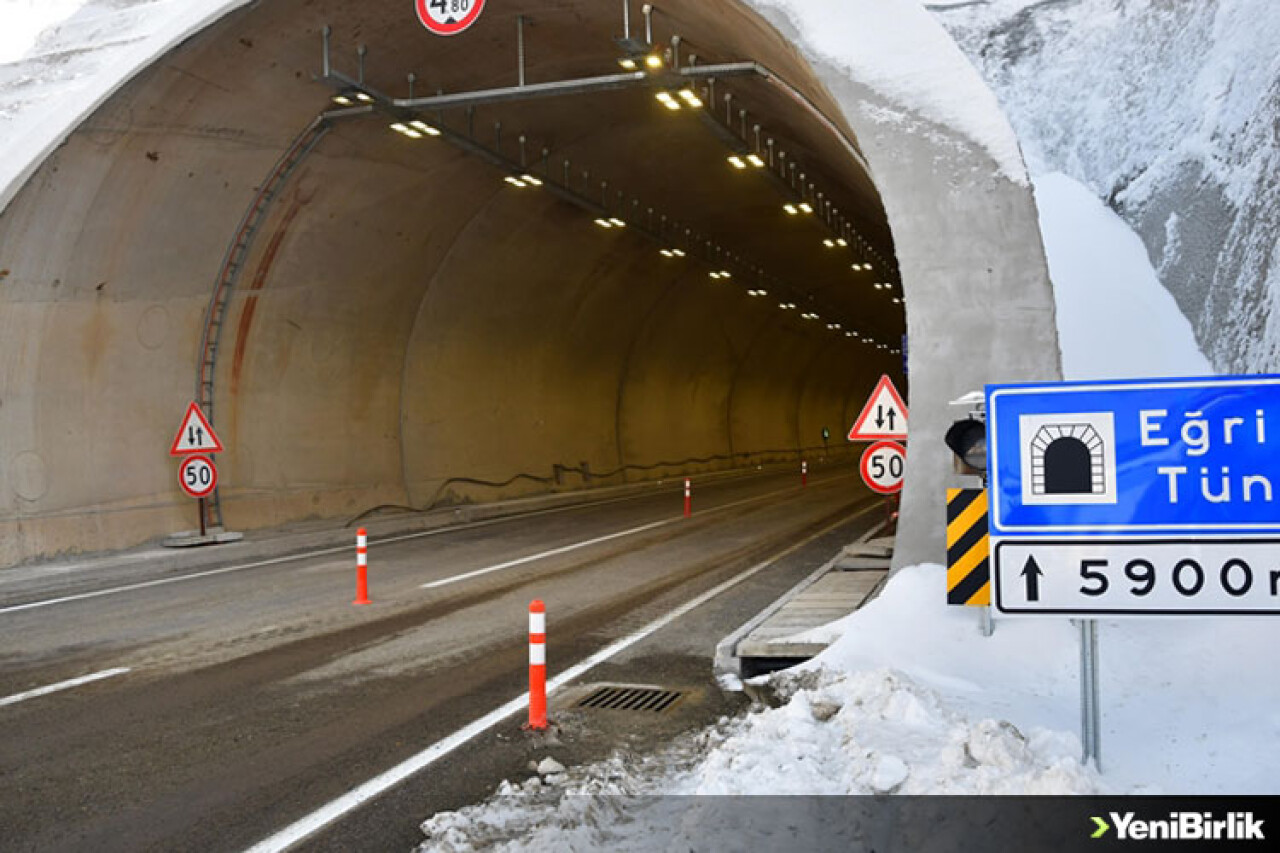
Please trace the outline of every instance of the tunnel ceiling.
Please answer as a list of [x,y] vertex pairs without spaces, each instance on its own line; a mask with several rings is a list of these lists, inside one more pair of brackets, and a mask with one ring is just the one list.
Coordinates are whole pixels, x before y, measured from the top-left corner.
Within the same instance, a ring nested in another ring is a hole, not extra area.
[[[363,86],[379,98],[367,114],[330,104],[335,124],[379,150],[390,136],[401,156],[431,161],[430,146],[458,145],[471,153],[467,167],[489,170],[496,182],[528,171],[544,185],[510,192],[550,192],[583,209],[583,239],[650,239],[658,263],[686,263],[733,274],[710,285],[767,293],[759,297],[826,333],[870,338],[883,349],[894,351],[904,330],[900,283],[892,266],[893,245],[880,201],[848,133],[827,117],[839,114],[789,47],[735,2],[689,2],[661,6],[652,18],[653,48],[673,62],[672,36],[677,36],[681,67],[762,61],[784,84],[755,75],[684,79],[663,70],[631,88],[532,98],[539,84],[620,74],[619,60],[645,40],[645,21],[632,3],[631,45],[624,43],[621,2],[490,3],[474,27],[452,38],[435,36],[418,24],[409,1],[398,3],[318,4],[297,25],[298,45],[310,46],[309,67],[322,68],[321,28],[331,27],[332,78],[298,83],[299,99],[353,93],[343,80],[360,78],[358,47],[365,46]],[[397,108],[392,101],[408,99],[412,72],[416,99],[512,87],[519,82],[517,22],[522,15],[527,98],[439,110]],[[445,130],[444,138],[409,139],[389,129],[390,123],[415,119]],[[658,91],[675,92],[690,87],[707,106],[669,111],[655,96]],[[607,234],[590,223],[598,216],[626,221],[630,234]],[[726,158],[757,151],[769,165],[737,169]],[[783,206],[804,202],[819,210],[790,216]],[[686,257],[662,259],[662,248],[681,248]]]

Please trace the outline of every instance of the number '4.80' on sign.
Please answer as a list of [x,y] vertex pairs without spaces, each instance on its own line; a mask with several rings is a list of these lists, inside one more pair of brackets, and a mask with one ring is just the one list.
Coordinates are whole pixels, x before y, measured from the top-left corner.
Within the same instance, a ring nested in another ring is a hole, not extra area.
[[446,36],[455,35],[470,27],[479,16],[485,4],[485,0],[416,0],[416,9],[419,20],[433,33]]

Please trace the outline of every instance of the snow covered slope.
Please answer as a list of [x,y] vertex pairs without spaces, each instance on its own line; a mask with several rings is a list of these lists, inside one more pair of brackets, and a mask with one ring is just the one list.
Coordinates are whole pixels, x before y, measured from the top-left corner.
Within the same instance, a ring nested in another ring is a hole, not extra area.
[[1280,4],[1270,0],[973,0],[929,5],[997,93],[1019,135],[1033,173],[1060,171],[1082,182],[1112,206],[1139,232],[1161,279],[1192,323],[1201,346],[1219,372],[1280,372],[1280,104]]

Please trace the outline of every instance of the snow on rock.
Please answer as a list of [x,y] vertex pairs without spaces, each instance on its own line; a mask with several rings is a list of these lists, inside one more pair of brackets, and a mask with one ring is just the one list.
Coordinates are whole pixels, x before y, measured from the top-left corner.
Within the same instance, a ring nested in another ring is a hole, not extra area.
[[1171,295],[1161,284],[1138,235],[1084,185],[1061,173],[1033,177],[1043,239],[1055,295],[1056,314],[1065,380],[1213,375],[1213,367],[1199,350],[1190,324]]
[[1033,172],[1062,172],[1083,183],[1124,217],[1139,233],[1165,287],[1171,291],[1218,371],[1246,373],[1280,370],[1280,183],[1274,179],[1280,171],[1280,5],[1272,0],[1210,0],[1173,3],[1162,0],[991,0],[987,2],[930,4],[932,13],[954,36],[992,86],[1019,135]]
[[1028,179],[1017,139],[996,98],[948,35],[916,0],[748,0],[748,4],[767,14],[776,13],[789,21],[810,53],[838,67],[899,106],[960,133],[988,151],[1005,177],[1025,185]]

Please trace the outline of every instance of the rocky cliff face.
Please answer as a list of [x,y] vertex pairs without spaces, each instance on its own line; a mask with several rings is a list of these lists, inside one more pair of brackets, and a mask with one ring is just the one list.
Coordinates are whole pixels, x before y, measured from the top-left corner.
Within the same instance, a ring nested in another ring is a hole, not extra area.
[[991,84],[1018,133],[1033,172],[1062,171],[1089,185],[1138,231],[1162,280],[1194,326],[1198,342],[1217,370],[1226,373],[1280,372],[1280,2],[1263,0],[979,0],[929,6]]

